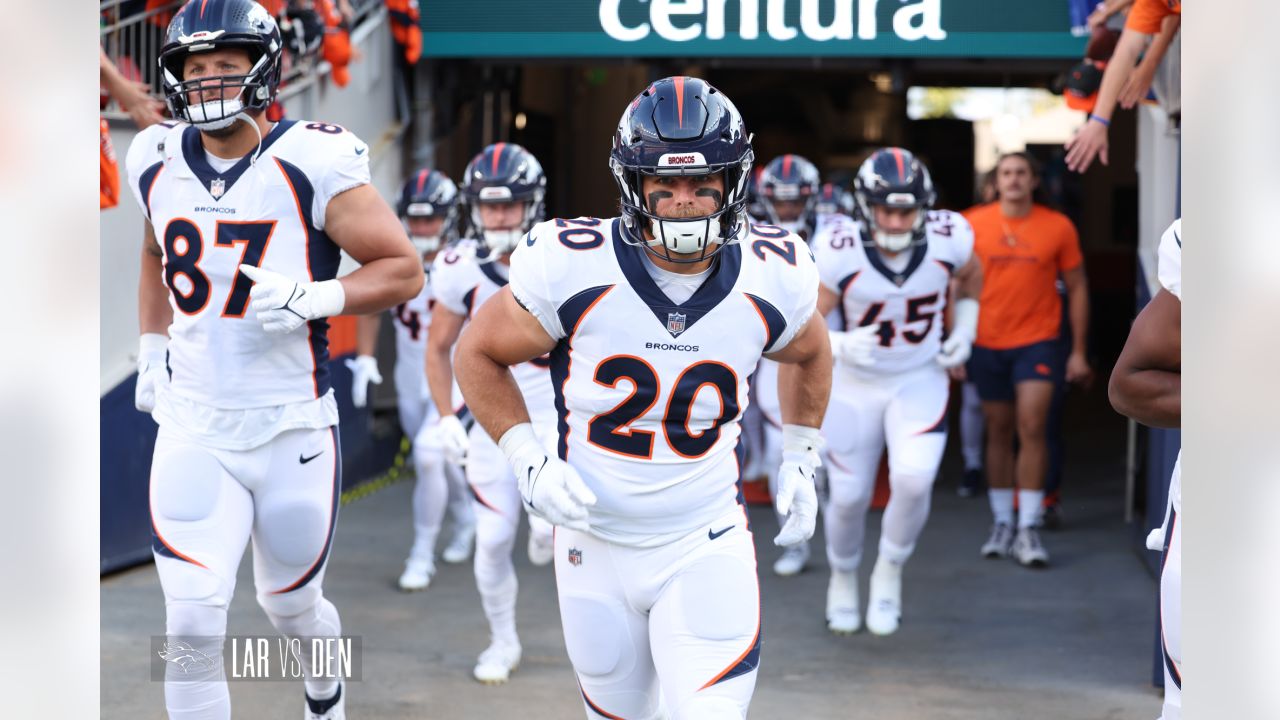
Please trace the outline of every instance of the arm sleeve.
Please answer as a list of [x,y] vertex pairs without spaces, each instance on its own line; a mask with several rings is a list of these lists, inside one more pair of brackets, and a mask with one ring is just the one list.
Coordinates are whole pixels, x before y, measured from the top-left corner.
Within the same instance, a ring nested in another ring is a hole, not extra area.
[[553,249],[553,244],[541,239],[546,223],[534,227],[518,245],[511,257],[511,269],[509,283],[513,296],[522,307],[536,318],[550,337],[557,340],[567,336],[557,312],[558,304],[553,294],[548,276],[548,255]]
[[327,164],[320,172],[320,178],[313,201],[312,220],[314,227],[323,231],[327,207],[330,201],[342,192],[371,182],[368,146],[352,133],[346,131],[325,140],[334,147],[327,155]]
[[785,278],[790,282],[782,286],[785,292],[790,293],[789,302],[781,306],[786,316],[787,325],[784,331],[775,343],[772,351],[776,352],[788,346],[817,310],[818,287],[821,283],[818,267],[808,253],[797,253],[796,271],[799,276]]
[[856,225],[843,218],[824,223],[822,230],[815,235],[812,246],[820,284],[838,293],[839,284],[847,264],[841,261],[848,248],[846,244],[839,251],[833,247],[833,240],[838,237],[853,235],[856,231]]
[[[126,167],[128,186],[144,217],[150,220],[149,203],[149,191],[156,174],[155,166],[163,161],[163,156],[158,147],[164,136],[171,126],[164,124],[155,124],[139,132],[131,142],[126,155]],[[145,178],[147,187],[142,187]]]
[[1065,217],[1061,218],[1063,226],[1061,232],[1062,240],[1058,255],[1058,271],[1063,272],[1072,270],[1080,266],[1083,262],[1083,257],[1080,247],[1078,233],[1073,223]]
[[459,264],[460,248],[448,248],[437,255],[432,265],[431,276],[433,299],[450,311],[465,318],[469,314],[463,298],[467,291],[464,274]]
[[1181,221],[1179,217],[1166,231],[1160,241],[1158,252],[1158,274],[1160,285],[1181,301]]

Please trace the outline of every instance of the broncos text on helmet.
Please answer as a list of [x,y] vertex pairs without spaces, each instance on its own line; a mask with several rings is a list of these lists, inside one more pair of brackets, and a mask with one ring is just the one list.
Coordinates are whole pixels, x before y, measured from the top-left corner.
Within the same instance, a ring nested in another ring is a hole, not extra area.
[[[656,81],[638,95],[623,112],[613,142],[609,165],[621,195],[623,239],[671,262],[695,263],[713,256],[724,244],[738,241],[748,231],[747,188],[754,156],[742,117],[728,97],[698,77],[674,76]],[[642,189],[644,176],[681,175],[709,175],[723,173],[725,192],[719,208],[706,216],[675,219],[661,218],[650,207]]]
[[[500,142],[488,146],[473,158],[465,169],[462,181],[462,193],[472,227],[487,250],[492,260],[512,252],[522,236],[543,219],[546,178],[541,164],[528,150],[517,144]],[[517,228],[494,230],[486,229],[481,221],[479,206],[488,203],[524,203],[521,225]]]
[[816,218],[816,204],[818,200],[820,180],[817,168],[806,158],[793,154],[786,154],[773,159],[767,164],[760,178],[758,190],[760,204],[764,211],[767,222],[808,238],[812,235]]
[[[396,203],[397,213],[401,219],[411,240],[418,251],[424,257],[439,250],[442,244],[448,242],[453,238],[458,214],[458,192],[455,183],[442,172],[428,168],[422,168],[410,175],[402,187]],[[443,220],[440,230],[432,236],[414,232],[413,218],[438,218]]]
[[[936,193],[927,168],[910,151],[897,147],[878,149],[863,162],[853,183],[856,213],[870,232],[875,243],[887,252],[900,252],[913,244],[924,240],[924,229],[928,213],[936,199]],[[902,233],[886,233],[876,226],[874,206],[882,206],[899,209],[915,209],[916,213],[911,231]]]
[[[281,35],[275,20],[263,6],[252,0],[189,0],[170,21],[158,59],[166,101],[173,115],[194,125],[203,131],[214,131],[229,127],[238,119],[249,120],[246,111],[263,111],[273,102],[280,81],[282,45]],[[189,55],[228,48],[239,48],[247,51],[251,68],[244,74],[206,76],[190,80],[184,80],[184,63]]]

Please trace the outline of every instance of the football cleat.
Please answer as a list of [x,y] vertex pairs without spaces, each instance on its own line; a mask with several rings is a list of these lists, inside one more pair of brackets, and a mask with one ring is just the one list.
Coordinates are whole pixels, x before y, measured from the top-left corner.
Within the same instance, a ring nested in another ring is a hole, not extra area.
[[871,575],[868,607],[866,619],[867,629],[873,634],[882,636],[893,634],[899,628],[901,612],[901,596],[902,566],[885,561],[878,561]]
[[830,578],[827,596],[826,616],[829,630],[836,635],[849,635],[857,632],[861,626],[861,616],[856,571],[844,572],[833,570]]
[[398,581],[400,589],[406,592],[427,589],[436,571],[433,560],[429,558],[423,559],[412,557],[406,561],[405,569]]
[[802,542],[785,548],[783,553],[773,565],[773,570],[777,576],[787,577],[796,575],[804,570],[810,557],[810,548],[808,542]]
[[345,700],[344,683],[339,682],[337,691],[333,697],[323,700],[316,700],[305,694],[306,706],[304,714],[304,720],[345,720]]
[[484,684],[493,685],[505,683],[518,667],[521,659],[522,649],[518,642],[513,644],[494,641],[486,650],[481,653],[473,672],[475,679]]

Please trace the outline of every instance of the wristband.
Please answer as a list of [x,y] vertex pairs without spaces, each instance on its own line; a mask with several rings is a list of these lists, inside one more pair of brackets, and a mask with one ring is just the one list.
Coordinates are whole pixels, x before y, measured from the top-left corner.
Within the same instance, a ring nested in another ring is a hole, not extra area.
[[310,284],[314,297],[311,307],[315,316],[309,319],[325,318],[341,315],[346,305],[345,288],[337,278]]
[[1105,127],[1109,128],[1110,124],[1109,120],[1096,115],[1090,114],[1088,119],[1097,122],[1101,124]]
[[956,301],[954,309],[952,334],[959,332],[964,334],[971,340],[975,338],[978,324],[979,312],[979,300],[972,298],[962,298]]
[[820,430],[816,428],[792,424],[783,424],[783,455],[815,453],[820,450],[823,442]]

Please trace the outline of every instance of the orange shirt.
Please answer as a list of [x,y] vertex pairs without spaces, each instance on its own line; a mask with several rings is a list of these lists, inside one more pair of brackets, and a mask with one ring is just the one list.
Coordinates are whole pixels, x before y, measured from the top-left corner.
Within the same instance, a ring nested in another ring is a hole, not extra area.
[[1004,217],[998,202],[972,207],[963,214],[972,226],[975,236],[974,251],[982,263],[983,279],[976,344],[991,349],[1014,348],[1056,338],[1060,331],[1062,306],[1055,285],[1060,273],[1079,267],[1083,262],[1076,228],[1066,216],[1041,205],[1034,205],[1028,215],[1016,218]]
[[115,207],[119,201],[119,187],[120,183],[117,160],[109,134],[109,127],[106,119],[100,118],[100,209]]
[[1172,14],[1181,14],[1181,0],[1135,0],[1130,10],[1125,23],[1125,29],[1148,35],[1154,35],[1160,32],[1164,18]]

